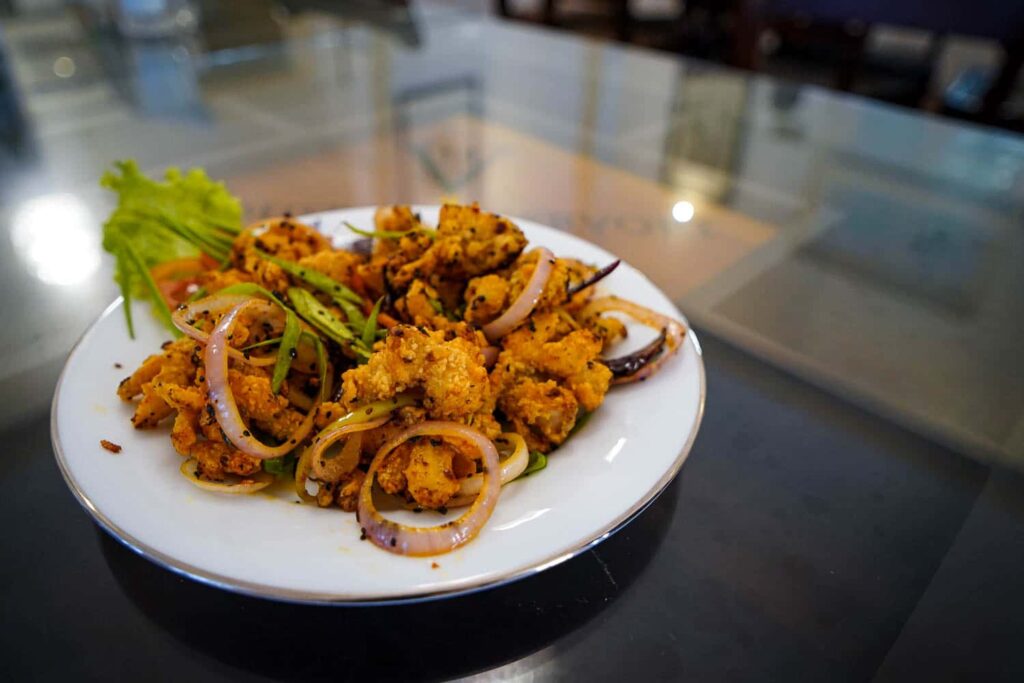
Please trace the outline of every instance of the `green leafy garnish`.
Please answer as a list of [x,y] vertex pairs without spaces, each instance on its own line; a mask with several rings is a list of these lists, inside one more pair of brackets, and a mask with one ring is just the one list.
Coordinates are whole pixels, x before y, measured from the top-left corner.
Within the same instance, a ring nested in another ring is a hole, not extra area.
[[130,335],[135,337],[130,311],[132,298],[151,298],[161,319],[172,329],[170,313],[149,273],[153,266],[170,260],[195,257],[204,252],[221,261],[227,258],[234,236],[241,231],[242,206],[226,189],[222,183],[214,182],[200,169],[193,169],[184,174],[177,168],[168,168],[163,181],[152,180],[141,173],[135,161],[121,161],[101,178],[101,185],[117,193],[118,205],[103,226],[103,247],[115,257],[115,278],[125,299],[125,313]]

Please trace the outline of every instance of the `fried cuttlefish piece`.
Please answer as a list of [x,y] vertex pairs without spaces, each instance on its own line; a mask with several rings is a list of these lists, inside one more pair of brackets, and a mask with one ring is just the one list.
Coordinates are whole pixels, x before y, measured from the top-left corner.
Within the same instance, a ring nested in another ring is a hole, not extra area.
[[524,324],[506,336],[490,379],[497,394],[497,406],[526,441],[529,447],[546,453],[563,442],[568,436],[582,411],[593,411],[602,403],[610,385],[611,371],[599,361],[603,341],[590,330],[578,328],[567,318],[554,311],[533,316]]

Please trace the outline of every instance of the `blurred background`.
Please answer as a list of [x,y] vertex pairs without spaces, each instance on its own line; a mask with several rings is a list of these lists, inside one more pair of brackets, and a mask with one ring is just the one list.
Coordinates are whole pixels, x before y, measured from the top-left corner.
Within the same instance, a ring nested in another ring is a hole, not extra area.
[[495,4],[502,15],[630,42],[826,87],[952,116],[1020,129],[1024,123],[1024,83],[1020,76],[1024,47],[1024,3],[1017,0],[676,0],[500,0]]

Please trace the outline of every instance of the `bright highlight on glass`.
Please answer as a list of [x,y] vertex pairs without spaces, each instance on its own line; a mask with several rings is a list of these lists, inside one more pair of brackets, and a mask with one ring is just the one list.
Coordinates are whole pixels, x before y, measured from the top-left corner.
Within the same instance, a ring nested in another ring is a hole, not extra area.
[[16,252],[36,277],[47,284],[60,285],[75,285],[85,280],[99,268],[100,260],[98,237],[90,228],[93,222],[92,217],[87,207],[72,194],[55,194],[33,198],[18,208],[14,215],[11,237]]
[[672,215],[675,220],[680,223],[687,223],[693,219],[695,212],[695,207],[690,201],[680,201],[675,203],[672,209]]
[[73,59],[67,56],[61,56],[54,61],[53,70],[56,75],[61,78],[70,78],[76,73],[76,65]]

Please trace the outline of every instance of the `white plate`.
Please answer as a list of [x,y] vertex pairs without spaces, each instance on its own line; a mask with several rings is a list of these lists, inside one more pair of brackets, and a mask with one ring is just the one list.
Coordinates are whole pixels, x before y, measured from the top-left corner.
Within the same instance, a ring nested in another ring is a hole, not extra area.
[[[288,486],[246,497],[215,494],[197,489],[177,473],[182,458],[173,451],[166,429],[135,431],[128,422],[133,408],[114,395],[118,382],[169,337],[142,302],[134,311],[137,340],[128,339],[119,300],[89,329],[71,353],[56,391],[52,412],[52,437],[58,464],[72,492],[100,525],[136,552],[176,572],[232,591],[289,601],[378,603],[412,601],[470,592],[515,580],[563,562],[606,538],[646,507],[677,474],[696,436],[704,405],[705,379],[699,344],[691,331],[681,351],[647,382],[614,388],[587,424],[550,457],[546,470],[505,487],[493,516],[476,540],[454,552],[434,558],[410,558],[393,555],[359,540],[359,527],[352,514],[300,504]],[[603,289],[681,319],[672,303],[639,272],[624,263],[603,285]],[[518,222],[533,245],[545,245],[555,253],[602,265],[614,258],[604,250],[559,231],[522,220]],[[371,227],[373,208],[360,208],[306,216],[341,245],[353,239],[341,221]],[[102,438],[124,446],[117,456],[98,446]],[[436,219],[437,208],[420,207],[427,221]],[[423,524],[423,515],[402,514]]]

